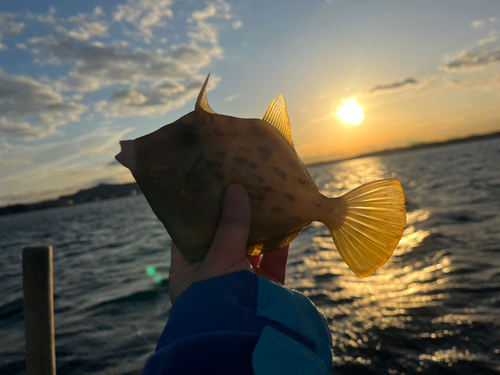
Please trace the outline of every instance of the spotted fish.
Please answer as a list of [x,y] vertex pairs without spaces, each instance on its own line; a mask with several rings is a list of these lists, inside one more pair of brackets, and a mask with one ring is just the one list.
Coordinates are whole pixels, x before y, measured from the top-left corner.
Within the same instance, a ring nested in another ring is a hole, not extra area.
[[252,219],[246,253],[253,255],[274,251],[288,245],[311,221],[320,221],[329,228],[336,247],[343,259],[357,276],[366,277],[387,262],[400,240],[406,220],[405,199],[401,184],[394,179],[376,181],[361,186],[340,197],[328,198],[321,194],[294,148],[285,101],[281,95],[274,99],[262,119],[245,119],[217,114],[209,106],[206,95],[208,76],[197,99],[194,111],[148,135],[132,140],[120,141],[121,151],[115,158],[131,171],[156,215],[162,222],[180,251],[188,261],[195,262],[204,258],[210,246],[221,216],[223,194],[226,187],[235,183],[242,185],[250,196]]

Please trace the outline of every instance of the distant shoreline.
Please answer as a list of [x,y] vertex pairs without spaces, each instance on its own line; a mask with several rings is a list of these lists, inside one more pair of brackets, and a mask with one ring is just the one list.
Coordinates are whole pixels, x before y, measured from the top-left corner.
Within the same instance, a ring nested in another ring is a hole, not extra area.
[[496,132],[483,135],[476,135],[463,138],[458,138],[446,141],[435,142],[427,143],[421,143],[410,146],[383,150],[370,153],[366,153],[348,158],[315,162],[314,163],[306,164],[309,167],[343,161],[356,159],[366,157],[388,155],[404,152],[417,150],[438,147],[448,145],[458,144],[491,139],[500,138],[500,132]]
[[[72,195],[62,196],[56,199],[24,204],[17,204],[0,207],[0,216],[15,214],[51,208],[71,206],[77,204],[95,201],[105,200],[118,197],[133,196],[142,193],[137,183],[130,183],[126,184],[115,184],[117,185],[107,184],[99,185],[93,188],[79,191]],[[445,141],[429,143],[422,143],[406,147],[384,150],[360,155],[349,158],[316,162],[306,165],[309,167],[355,159],[374,156],[389,155],[404,152],[456,144],[466,143],[476,141],[500,138],[500,132],[496,132],[488,134],[472,136]]]
[[72,195],[62,196],[56,199],[24,204],[18,204],[0,207],[0,216],[8,215],[45,209],[72,206],[78,204],[104,200],[121,197],[139,195],[141,191],[137,183],[129,183],[127,184],[102,184],[92,188],[79,191]]

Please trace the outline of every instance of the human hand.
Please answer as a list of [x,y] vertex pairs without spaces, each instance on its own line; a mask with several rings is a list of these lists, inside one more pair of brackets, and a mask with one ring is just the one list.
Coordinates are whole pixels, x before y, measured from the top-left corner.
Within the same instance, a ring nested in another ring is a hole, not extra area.
[[221,219],[211,246],[205,258],[201,261],[191,264],[183,256],[173,242],[171,249],[171,262],[169,280],[169,290],[170,298],[173,304],[178,296],[196,282],[244,270],[250,271],[280,284],[284,284],[289,245],[279,250],[263,255],[261,261],[260,256],[250,256],[245,254],[246,246],[250,229],[251,219],[251,210],[248,195],[243,187],[239,185],[230,185],[225,192]]

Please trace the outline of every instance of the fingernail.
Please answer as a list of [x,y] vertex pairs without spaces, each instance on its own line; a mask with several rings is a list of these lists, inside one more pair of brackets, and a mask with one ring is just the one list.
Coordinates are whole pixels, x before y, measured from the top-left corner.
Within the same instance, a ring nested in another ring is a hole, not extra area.
[[243,187],[239,185],[233,184],[226,188],[225,194],[224,196],[225,204],[240,204],[245,199],[245,195]]

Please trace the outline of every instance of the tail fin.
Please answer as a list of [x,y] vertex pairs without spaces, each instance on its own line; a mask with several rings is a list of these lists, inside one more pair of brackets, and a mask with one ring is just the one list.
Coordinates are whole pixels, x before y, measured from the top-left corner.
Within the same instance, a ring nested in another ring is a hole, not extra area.
[[330,220],[324,220],[330,231],[335,244],[342,258],[356,275],[365,278],[388,261],[401,238],[406,221],[405,199],[403,190],[398,180],[380,180],[363,185],[340,197],[340,202],[336,202],[336,207],[333,211],[342,215],[333,215]]

